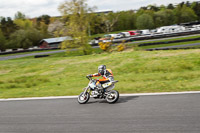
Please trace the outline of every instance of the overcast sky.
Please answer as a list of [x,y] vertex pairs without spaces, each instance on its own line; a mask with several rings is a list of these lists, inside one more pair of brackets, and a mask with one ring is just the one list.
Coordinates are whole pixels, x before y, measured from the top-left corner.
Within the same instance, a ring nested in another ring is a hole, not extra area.
[[[13,18],[15,13],[18,11],[22,12],[23,13],[27,16],[31,18],[40,16],[44,14],[46,14],[52,16],[60,16],[60,14],[57,8],[62,3],[68,0],[0,0],[0,16],[7,17],[11,17]],[[186,0],[88,0],[88,2],[87,2],[89,6],[96,6],[97,8],[96,12],[97,11],[117,11],[133,9],[138,9],[142,6],[146,6],[150,4],[163,5],[161,4],[167,5],[170,3],[175,3],[173,4],[179,3]],[[188,0],[191,1],[200,1],[198,0]]]

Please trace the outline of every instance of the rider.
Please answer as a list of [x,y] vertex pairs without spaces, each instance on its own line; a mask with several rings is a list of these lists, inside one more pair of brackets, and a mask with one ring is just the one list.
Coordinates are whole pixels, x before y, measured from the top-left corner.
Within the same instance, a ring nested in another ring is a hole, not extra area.
[[113,74],[111,70],[110,69],[106,69],[106,65],[100,65],[98,68],[98,73],[94,74],[91,74],[87,76],[90,77],[97,77],[101,76],[104,78],[102,79],[97,80],[96,84],[98,88],[98,89],[103,91],[103,90],[102,84],[109,82],[114,81]]

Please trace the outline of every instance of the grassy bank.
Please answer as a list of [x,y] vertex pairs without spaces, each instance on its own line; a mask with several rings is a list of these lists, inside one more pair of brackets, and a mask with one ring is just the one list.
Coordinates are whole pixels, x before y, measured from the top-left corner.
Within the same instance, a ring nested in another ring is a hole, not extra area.
[[3,61],[0,62],[0,98],[21,97],[29,97],[52,96],[74,95],[78,95],[87,84],[89,80],[85,79],[85,75],[97,72],[98,65],[105,64],[113,71],[115,79],[121,81],[116,85],[116,89],[121,93],[131,93],[154,92],[190,91],[200,90],[200,49],[196,49],[192,50],[159,51],[148,52],[146,51],[129,51],[118,53],[106,54],[108,53],[69,57],[63,53],[55,54],[49,57],[36,59],[32,57]]

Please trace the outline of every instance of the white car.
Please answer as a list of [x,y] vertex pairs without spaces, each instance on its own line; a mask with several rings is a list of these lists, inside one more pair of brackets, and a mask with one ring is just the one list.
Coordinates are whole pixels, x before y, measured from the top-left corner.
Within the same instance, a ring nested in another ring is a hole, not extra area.
[[108,34],[115,39],[119,39],[123,37],[121,34]]
[[124,38],[129,37],[130,37],[130,33],[128,32],[122,32],[118,34],[122,35],[122,37],[126,37]]

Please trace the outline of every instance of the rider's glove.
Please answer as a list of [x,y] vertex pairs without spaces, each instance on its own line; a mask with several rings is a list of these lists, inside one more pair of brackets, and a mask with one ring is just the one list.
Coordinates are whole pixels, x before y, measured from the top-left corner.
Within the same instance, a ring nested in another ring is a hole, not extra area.
[[91,74],[87,75],[87,77],[94,77],[92,76],[94,75]]

